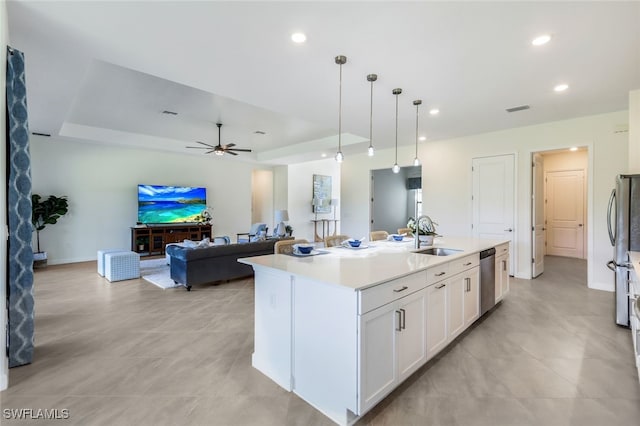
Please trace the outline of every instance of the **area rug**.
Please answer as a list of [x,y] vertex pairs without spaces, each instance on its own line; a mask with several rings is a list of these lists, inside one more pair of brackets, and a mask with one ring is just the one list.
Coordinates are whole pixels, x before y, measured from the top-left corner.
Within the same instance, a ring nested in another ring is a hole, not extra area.
[[163,289],[178,287],[180,286],[180,284],[176,284],[170,277],[169,265],[166,264],[166,260],[164,257],[159,259],[142,260],[140,263],[140,272],[143,279]]

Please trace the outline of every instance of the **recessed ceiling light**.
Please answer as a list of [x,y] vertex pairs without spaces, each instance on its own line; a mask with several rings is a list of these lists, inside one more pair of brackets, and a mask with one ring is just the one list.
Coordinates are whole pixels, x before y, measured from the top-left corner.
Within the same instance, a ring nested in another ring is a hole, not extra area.
[[326,153],[322,153],[321,156],[322,157],[324,158],[328,155]]
[[559,84],[554,87],[554,91],[558,92],[562,92],[567,90],[570,87],[566,84]]
[[577,151],[578,149],[578,148],[574,146],[575,147],[572,147],[568,150],[573,151]]
[[544,34],[537,37],[532,40],[532,45],[536,46],[540,46],[543,45],[547,43],[551,40],[551,36],[547,34]]
[[440,111],[439,109],[435,108],[434,108],[429,111],[430,116],[431,115],[438,115]]
[[295,32],[297,33],[293,33],[291,36],[292,41],[296,43],[304,43],[306,40],[306,36],[305,34],[300,32]]
[[419,139],[419,141],[424,141],[428,138],[425,136],[420,136]]

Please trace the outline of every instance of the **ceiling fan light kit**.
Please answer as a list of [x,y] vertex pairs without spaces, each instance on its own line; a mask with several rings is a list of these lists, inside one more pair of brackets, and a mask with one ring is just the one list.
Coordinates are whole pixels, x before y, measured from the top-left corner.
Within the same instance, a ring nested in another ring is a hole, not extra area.
[[188,146],[185,148],[196,149],[204,149],[208,151],[204,153],[207,154],[213,153],[218,156],[222,156],[227,153],[234,156],[238,155],[237,152],[252,152],[252,149],[247,149],[233,148],[235,145],[235,143],[228,143],[230,144],[221,145],[221,131],[222,123],[215,123],[218,128],[218,145],[212,145],[199,141],[195,141],[198,143],[205,146],[199,147]]

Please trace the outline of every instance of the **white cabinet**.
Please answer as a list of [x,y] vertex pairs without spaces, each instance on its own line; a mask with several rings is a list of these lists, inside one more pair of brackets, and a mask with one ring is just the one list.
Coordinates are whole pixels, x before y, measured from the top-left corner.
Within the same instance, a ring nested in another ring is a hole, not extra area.
[[479,317],[479,266],[474,266],[447,279],[427,287],[427,359],[430,359],[460,334]]
[[431,358],[448,344],[447,318],[447,282],[444,281],[430,286],[426,289],[427,297],[427,324],[426,329],[427,355],[427,359]]
[[495,299],[496,303],[501,300],[508,293],[509,289],[509,255],[508,248],[506,252],[499,252],[497,247],[496,251],[495,266]]
[[360,357],[360,413],[365,412],[378,402],[400,383],[426,362],[425,331],[426,323],[426,291],[423,289],[360,316],[361,344]]
[[476,267],[462,274],[461,278],[464,283],[464,319],[465,329],[473,323],[480,315],[480,285],[479,268]]

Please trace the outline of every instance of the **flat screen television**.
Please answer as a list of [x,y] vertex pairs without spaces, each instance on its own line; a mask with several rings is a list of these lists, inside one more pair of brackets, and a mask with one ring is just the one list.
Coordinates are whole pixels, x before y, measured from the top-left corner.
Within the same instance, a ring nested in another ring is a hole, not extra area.
[[202,220],[200,215],[206,208],[206,188],[196,187],[167,186],[159,185],[138,185],[138,222],[146,224],[189,223],[194,223]]

